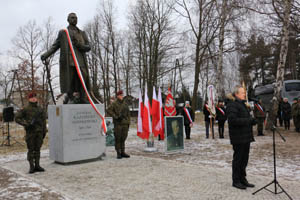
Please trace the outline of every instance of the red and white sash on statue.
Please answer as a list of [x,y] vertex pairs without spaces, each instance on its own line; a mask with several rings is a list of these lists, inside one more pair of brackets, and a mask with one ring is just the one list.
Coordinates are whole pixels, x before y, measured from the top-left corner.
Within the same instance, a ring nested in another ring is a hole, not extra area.
[[224,115],[225,115],[225,113],[222,108],[217,107],[218,110]]
[[187,107],[184,107],[184,111],[186,114],[191,124],[193,124],[193,122],[189,112],[186,108]]
[[263,114],[264,114],[264,110],[263,109],[259,104],[255,104],[255,105],[259,111]]
[[69,29],[64,29],[65,32],[67,36],[68,42],[72,55],[73,59],[77,72],[78,75],[85,92],[88,98],[89,102],[92,106],[97,114],[99,115],[102,120],[102,124],[103,132],[106,133],[107,129],[104,116],[102,115],[95,105],[87,89],[82,75],[76,55],[74,51],[70,36],[68,30]]

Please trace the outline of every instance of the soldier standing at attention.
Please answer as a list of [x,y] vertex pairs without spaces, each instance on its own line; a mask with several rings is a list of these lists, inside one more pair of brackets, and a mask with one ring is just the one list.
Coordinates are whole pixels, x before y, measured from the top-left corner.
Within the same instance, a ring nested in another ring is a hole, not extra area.
[[130,122],[130,113],[128,105],[126,103],[123,99],[123,91],[121,90],[117,92],[117,99],[112,103],[108,109],[108,114],[113,117],[114,128],[115,140],[115,149],[117,153],[117,158],[120,159],[124,157],[125,158],[129,158],[130,156],[129,155],[125,153],[125,142],[128,135],[128,133]]
[[30,168],[29,173],[40,172],[46,171],[40,165],[40,151],[44,138],[46,134],[46,114],[41,107],[37,105],[37,101],[36,93],[33,92],[28,95],[29,104],[25,108],[21,110],[16,114],[15,121],[24,127],[26,131],[26,136],[25,138],[28,150],[27,157],[28,162],[29,160]]
[[260,98],[257,103],[254,104],[254,117],[256,118],[257,124],[257,132],[258,132],[257,136],[261,136],[265,135],[263,133],[263,128],[265,117],[266,117],[265,110],[264,106],[262,105],[262,101]]

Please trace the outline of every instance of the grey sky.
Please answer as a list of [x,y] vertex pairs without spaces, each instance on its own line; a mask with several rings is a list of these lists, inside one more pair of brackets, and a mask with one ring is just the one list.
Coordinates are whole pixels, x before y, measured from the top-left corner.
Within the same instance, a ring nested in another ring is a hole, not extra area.
[[[0,34],[0,53],[5,53],[11,46],[11,40],[16,34],[19,27],[25,25],[30,20],[36,20],[37,24],[42,24],[50,15],[53,19],[53,23],[56,24],[59,29],[67,26],[67,17],[68,13],[73,12],[77,13],[78,19],[78,26],[81,28],[86,23],[93,18],[96,13],[96,9],[99,4],[99,0],[0,0],[0,25],[1,29]],[[126,16],[128,3],[134,0],[115,0],[119,12],[120,20],[124,19]]]

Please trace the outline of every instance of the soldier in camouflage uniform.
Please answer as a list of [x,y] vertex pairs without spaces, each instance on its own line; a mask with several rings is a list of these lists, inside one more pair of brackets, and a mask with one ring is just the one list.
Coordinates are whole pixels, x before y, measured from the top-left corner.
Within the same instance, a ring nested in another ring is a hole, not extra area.
[[262,136],[264,135],[263,132],[263,128],[265,117],[266,117],[265,110],[264,106],[262,105],[262,101],[260,98],[257,103],[254,104],[254,117],[256,118],[257,122],[257,128],[258,136]]
[[28,150],[27,157],[28,162],[29,160],[30,168],[29,173],[40,172],[46,171],[40,166],[40,151],[46,132],[46,114],[42,108],[37,105],[37,98],[35,93],[30,93],[28,96],[29,101],[29,105],[17,113],[15,119],[16,122],[24,127],[26,131],[26,136],[25,138]]
[[125,153],[125,141],[128,135],[128,133],[130,122],[130,113],[129,108],[125,101],[123,99],[123,91],[119,91],[118,93],[117,91],[117,99],[112,103],[108,109],[108,114],[113,117],[114,128],[115,142],[115,149],[117,153],[117,158],[120,159],[124,157],[125,158],[129,158],[130,156],[129,155]]

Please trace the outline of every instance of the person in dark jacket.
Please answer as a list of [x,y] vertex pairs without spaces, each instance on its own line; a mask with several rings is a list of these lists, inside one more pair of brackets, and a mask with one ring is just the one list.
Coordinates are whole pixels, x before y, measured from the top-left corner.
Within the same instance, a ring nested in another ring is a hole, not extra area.
[[30,166],[29,173],[31,174],[37,172],[43,172],[46,170],[40,166],[40,150],[42,146],[44,138],[46,134],[46,112],[37,104],[38,100],[36,96],[36,93],[32,92],[33,93],[29,93],[28,97],[29,105],[24,108],[17,113],[15,119],[16,122],[24,127],[26,131],[26,135],[25,138],[28,150],[27,157]]
[[277,126],[277,119],[278,117],[279,123],[279,124],[282,128],[283,124],[282,113],[282,108],[283,100],[284,99],[280,98],[278,108],[277,117],[275,123],[275,126]]
[[181,114],[182,114],[184,118],[184,122],[186,137],[186,139],[190,139],[191,128],[193,125],[194,119],[194,115],[195,117],[194,113],[191,108],[190,103],[191,102],[187,101],[185,103],[185,107],[181,110]]
[[290,128],[291,111],[291,106],[288,101],[288,98],[284,98],[283,101],[281,109],[282,109],[282,118],[284,122],[285,130],[289,130]]
[[297,118],[299,108],[298,99],[299,98],[294,98],[291,108],[291,115],[292,113],[293,122],[295,127],[295,131],[298,132],[299,132],[299,127],[298,123],[299,125]]
[[227,119],[226,111],[224,106],[224,102],[221,100],[219,100],[217,105],[216,108],[216,119],[218,122],[219,138],[224,138],[224,125]]
[[233,95],[227,97],[232,99],[227,105],[226,111],[227,111],[229,130],[230,142],[232,145],[234,153],[233,152],[232,171],[232,182],[233,180],[232,186],[241,189],[245,189],[248,187],[254,187],[254,185],[249,183],[246,178],[246,169],[249,159],[250,143],[254,141],[252,126],[256,124],[256,120],[250,115],[249,110],[245,103],[246,93],[245,89],[241,86],[236,86],[235,90]]
[[262,101],[260,98],[254,105],[254,109],[253,111],[255,119],[256,117],[257,125],[257,132],[258,132],[257,136],[262,136],[264,135],[263,132],[264,121],[266,117],[265,111],[265,107],[263,106]]
[[[209,136],[209,130],[211,125],[212,134],[214,135],[214,119],[210,112],[207,102],[208,101],[205,101],[205,105],[203,107],[203,112],[205,119],[204,117],[205,122],[206,132],[206,137],[208,140]],[[211,122],[210,120],[211,118]]]

